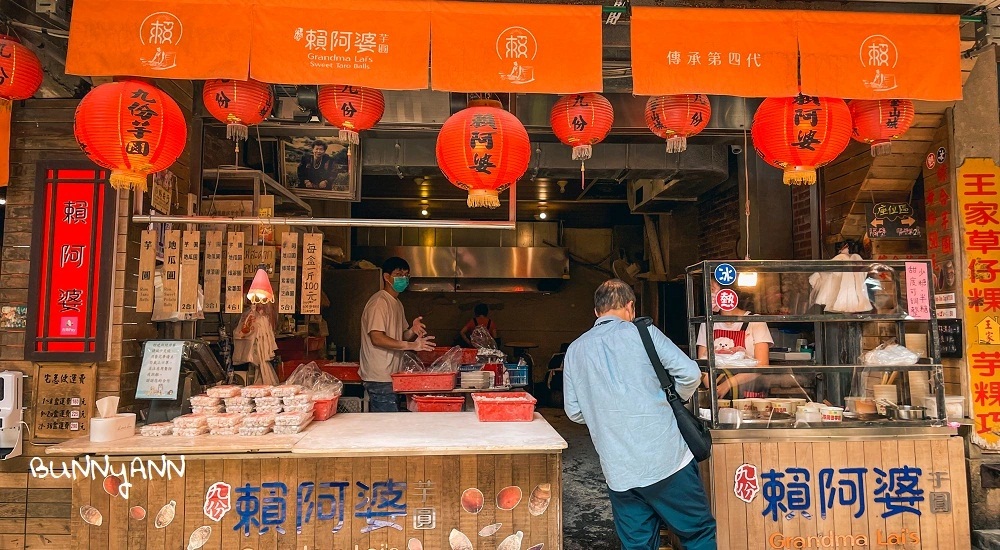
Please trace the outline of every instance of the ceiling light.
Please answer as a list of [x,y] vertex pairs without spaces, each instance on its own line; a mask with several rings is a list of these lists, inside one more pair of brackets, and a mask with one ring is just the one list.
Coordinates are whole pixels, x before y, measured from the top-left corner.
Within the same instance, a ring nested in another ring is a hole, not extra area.
[[0,206],[6,205],[7,201],[6,198],[0,198]]
[[547,213],[543,211],[539,213],[538,217],[543,220],[547,218]]
[[737,286],[742,287],[756,287],[758,283],[758,276],[757,272],[749,271],[751,272],[739,272],[737,280]]
[[423,216],[427,216],[429,215],[429,211],[425,208],[421,210],[421,215]]

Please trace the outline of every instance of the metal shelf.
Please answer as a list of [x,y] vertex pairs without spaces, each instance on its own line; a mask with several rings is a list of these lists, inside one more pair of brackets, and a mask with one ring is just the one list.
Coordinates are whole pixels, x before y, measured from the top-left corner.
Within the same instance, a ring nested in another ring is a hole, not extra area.
[[895,366],[843,365],[797,365],[741,367],[717,367],[711,368],[704,365],[699,365],[702,372],[710,372],[735,374],[742,373],[773,374],[786,374],[797,375],[828,372],[852,372],[857,370],[911,372],[932,371],[942,366],[937,364],[915,364],[917,365]]
[[[234,169],[209,169],[203,170],[203,191],[208,198],[208,193],[217,192],[218,196],[228,198],[232,195],[246,195],[249,191],[253,196],[254,209],[259,208],[258,198],[261,192],[262,184],[266,192],[270,192],[277,197],[289,202],[296,206],[296,212],[308,217],[312,216],[312,207],[282,185],[260,170],[232,168]],[[246,184],[252,182],[252,188]]]

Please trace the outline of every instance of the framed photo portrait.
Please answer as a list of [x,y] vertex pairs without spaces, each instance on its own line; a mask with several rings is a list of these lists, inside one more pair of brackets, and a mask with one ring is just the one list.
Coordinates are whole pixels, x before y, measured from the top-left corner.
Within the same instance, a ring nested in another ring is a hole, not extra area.
[[280,171],[283,185],[301,198],[352,201],[356,202],[360,200],[360,154],[359,147],[334,137],[318,136],[282,136],[279,141]]

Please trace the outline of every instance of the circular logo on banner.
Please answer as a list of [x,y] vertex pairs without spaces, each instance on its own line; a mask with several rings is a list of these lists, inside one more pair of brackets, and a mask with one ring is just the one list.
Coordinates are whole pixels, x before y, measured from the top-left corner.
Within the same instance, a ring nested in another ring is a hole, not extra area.
[[937,151],[936,158],[937,162],[942,164],[946,162],[947,158],[947,153],[945,147],[940,147]]
[[723,263],[716,267],[714,274],[715,281],[724,286],[728,286],[734,283],[737,277],[737,271],[731,264]]
[[926,158],[925,164],[928,169],[934,169],[937,163],[936,157],[935,153],[929,153]]
[[738,295],[731,289],[722,289],[716,296],[716,304],[721,311],[730,312],[737,308],[739,301]]

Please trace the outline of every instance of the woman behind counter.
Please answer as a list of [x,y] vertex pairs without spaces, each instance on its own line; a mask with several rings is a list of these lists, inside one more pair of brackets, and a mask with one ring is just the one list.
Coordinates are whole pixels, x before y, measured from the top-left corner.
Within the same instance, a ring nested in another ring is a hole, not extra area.
[[[741,348],[758,361],[758,366],[765,366],[769,364],[769,349],[773,341],[766,323],[745,321],[746,322],[718,323],[713,324],[713,344],[716,353]],[[723,397],[736,385],[742,395],[733,397],[747,397],[746,392],[756,390],[756,384],[751,384],[761,375],[753,373],[743,373],[730,376],[717,385],[718,396]],[[706,326],[702,323],[696,341],[698,356],[701,360],[707,358],[706,337]],[[721,311],[715,301],[721,290],[721,286],[713,280],[711,285],[713,312]],[[732,316],[741,316],[752,315],[747,311],[738,307],[725,315]]]
[[474,307],[474,316],[463,328],[460,333],[461,338],[468,347],[475,347],[471,341],[472,332],[477,328],[482,326],[486,328],[492,338],[496,341],[498,332],[495,324],[489,317],[489,309],[486,304],[480,303]]

